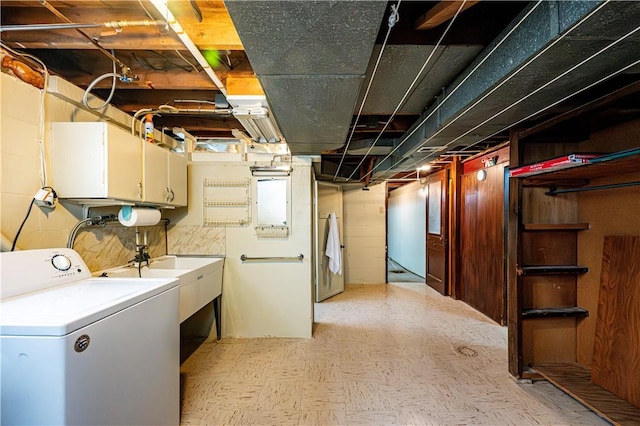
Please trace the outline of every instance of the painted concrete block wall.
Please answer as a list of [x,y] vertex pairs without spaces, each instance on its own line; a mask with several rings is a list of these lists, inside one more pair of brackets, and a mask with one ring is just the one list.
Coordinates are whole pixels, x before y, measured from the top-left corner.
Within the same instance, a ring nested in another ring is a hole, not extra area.
[[426,277],[426,197],[422,191],[422,185],[418,182],[408,184],[389,193],[388,204],[388,244],[389,258],[393,260],[412,272],[422,277]]
[[[178,245],[183,254],[225,254],[225,261],[223,282],[222,337],[290,337],[307,338],[311,337],[313,319],[311,213],[312,206],[311,175],[311,161],[294,159],[293,170],[291,177],[291,234],[286,238],[258,238],[255,229],[255,179],[251,175],[248,162],[234,162],[194,161],[189,164],[189,206],[187,212],[179,211],[167,213],[173,224],[169,232],[169,252],[175,251]],[[202,225],[207,213],[203,201],[203,182],[205,178],[220,181],[249,179],[251,187],[251,224],[247,226],[212,227]],[[244,254],[250,257],[293,257],[303,253],[304,261],[276,261],[244,262],[239,258]],[[224,245],[208,246],[206,241],[209,234],[217,234]],[[185,233],[193,235],[193,245],[189,245]],[[220,250],[220,253],[202,253],[202,250]],[[176,238],[181,238],[182,243],[177,243]]]
[[[39,106],[41,102],[41,91],[13,77],[3,73],[1,77],[2,94],[1,99],[1,135],[2,139],[0,155],[2,168],[2,176],[0,184],[2,207],[1,227],[3,236],[12,241],[26,213],[33,196],[42,185],[40,177],[40,153]],[[66,241],[66,236],[55,229],[63,225],[57,219],[60,215],[56,212],[51,213],[34,207],[18,242],[20,246],[28,248],[61,246],[57,241]],[[50,221],[56,221],[58,226],[48,226]]]
[[[0,83],[1,88],[0,121],[0,223],[3,250],[9,249],[34,195],[43,185],[41,181],[40,128],[40,108],[43,92],[6,73],[2,73]],[[17,248],[27,249],[65,247],[71,230],[83,218],[82,207],[64,202],[59,204],[54,210],[44,209],[34,206],[18,240]],[[92,271],[119,265],[133,258],[134,248],[134,234],[132,230],[107,228],[102,230],[93,229],[79,233],[75,247]],[[51,123],[57,121],[100,121],[101,118],[57,96],[48,93],[45,97],[45,114],[43,146],[48,177],[51,173],[49,144]],[[164,226],[156,227],[149,241],[158,242],[150,247],[150,255],[155,256],[166,254],[164,241]],[[51,79],[52,86],[79,102],[82,96],[82,90],[60,79]],[[121,121],[128,116],[119,110],[113,114]],[[83,160],[71,157],[65,167],[73,167],[73,162]],[[55,188],[55,182],[48,178],[46,184]]]
[[345,284],[378,284],[386,282],[385,270],[386,256],[385,244],[386,224],[385,204],[386,188],[385,184],[370,186],[369,191],[363,191],[359,188],[354,190],[347,190],[343,193],[344,213],[345,274]]

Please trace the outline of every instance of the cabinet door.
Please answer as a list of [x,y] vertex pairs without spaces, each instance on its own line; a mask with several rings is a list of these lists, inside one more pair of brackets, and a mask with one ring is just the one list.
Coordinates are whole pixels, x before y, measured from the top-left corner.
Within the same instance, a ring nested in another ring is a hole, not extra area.
[[143,146],[144,159],[143,164],[143,198],[145,203],[164,204],[168,203],[166,198],[168,178],[167,159],[169,152],[162,148],[153,144],[146,142],[141,142]]
[[168,152],[168,175],[169,179],[168,188],[168,204],[176,206],[187,206],[187,164],[186,159],[184,156]]
[[110,198],[136,202],[143,200],[140,185],[142,181],[142,149],[138,138],[119,128],[103,122],[53,122],[51,135],[52,173],[55,188],[60,198]]
[[142,195],[140,189],[140,185],[142,181],[141,158],[141,149],[139,139],[121,129],[111,126],[107,126],[107,139],[105,144],[106,150],[106,177],[108,197],[125,200],[140,201]]

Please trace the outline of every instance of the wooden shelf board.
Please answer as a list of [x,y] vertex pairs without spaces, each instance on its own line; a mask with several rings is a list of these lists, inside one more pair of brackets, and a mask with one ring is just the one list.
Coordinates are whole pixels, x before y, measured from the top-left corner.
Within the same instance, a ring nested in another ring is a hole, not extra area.
[[575,265],[538,265],[534,266],[521,266],[522,275],[537,275],[560,274],[576,274],[585,273],[589,271],[588,267],[581,266]]
[[566,317],[584,317],[589,315],[589,311],[579,307],[552,307],[550,308],[523,308],[522,313],[522,318],[525,319],[551,318]]
[[[560,170],[523,178],[523,186],[548,186],[553,185],[566,187],[567,186],[582,186],[588,184],[590,179],[607,176],[614,176],[633,172],[638,170],[640,162],[640,148],[615,153],[612,153],[592,160],[588,163],[579,164],[569,169]],[[579,181],[583,181],[580,185]]]
[[561,231],[582,230],[586,230],[590,228],[590,223],[547,223],[529,223],[527,224],[523,224],[523,229],[526,231]]
[[612,423],[618,425],[640,425],[640,409],[599,386],[592,383],[590,371],[586,368],[576,363],[554,363],[552,364],[537,364],[532,367],[550,382],[592,410]]

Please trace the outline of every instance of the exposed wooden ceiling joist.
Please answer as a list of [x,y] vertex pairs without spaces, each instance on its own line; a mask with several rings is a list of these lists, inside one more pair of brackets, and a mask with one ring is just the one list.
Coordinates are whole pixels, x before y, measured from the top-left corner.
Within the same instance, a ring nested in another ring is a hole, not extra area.
[[[230,18],[221,0],[196,3],[203,19],[199,21],[189,1],[181,0],[171,0],[169,4],[170,9],[195,44],[202,50],[243,50],[242,44]],[[88,1],[86,2],[48,2],[74,23],[102,23],[112,21],[126,21],[159,20],[163,19],[148,2],[112,2],[108,3]],[[141,26],[133,28],[123,28],[120,32],[107,28],[88,28],[82,30],[107,49],[130,50],[142,46],[151,50],[184,50],[184,45],[166,26],[148,27]],[[74,30],[50,30],[5,32],[2,39],[8,43],[17,43],[24,48],[89,49],[94,49],[93,45]],[[3,2],[2,19],[3,24],[10,21],[12,25],[27,25],[35,22],[57,24],[62,21],[35,1],[29,2]]]
[[432,29],[453,18],[460,8],[460,13],[479,2],[481,0],[448,0],[446,1],[442,1],[432,8],[425,14],[416,21],[416,29],[421,30]]

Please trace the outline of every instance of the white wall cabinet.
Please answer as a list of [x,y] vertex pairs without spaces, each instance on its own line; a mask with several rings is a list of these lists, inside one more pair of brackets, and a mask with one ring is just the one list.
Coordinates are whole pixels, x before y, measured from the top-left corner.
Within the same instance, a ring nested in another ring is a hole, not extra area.
[[161,206],[187,206],[187,166],[185,157],[149,143],[112,124],[101,122],[53,122],[52,126],[51,147],[53,184],[60,198],[74,199],[83,204],[108,204],[110,199],[116,204],[120,202],[150,204]]
[[166,150],[156,145],[141,141],[143,154],[143,199],[145,203],[169,205],[174,206],[185,206],[187,203],[187,165],[184,157]]
[[142,172],[140,139],[113,125],[102,122],[53,122],[51,142],[53,184],[59,197],[75,199],[114,199],[132,202],[142,202]]

